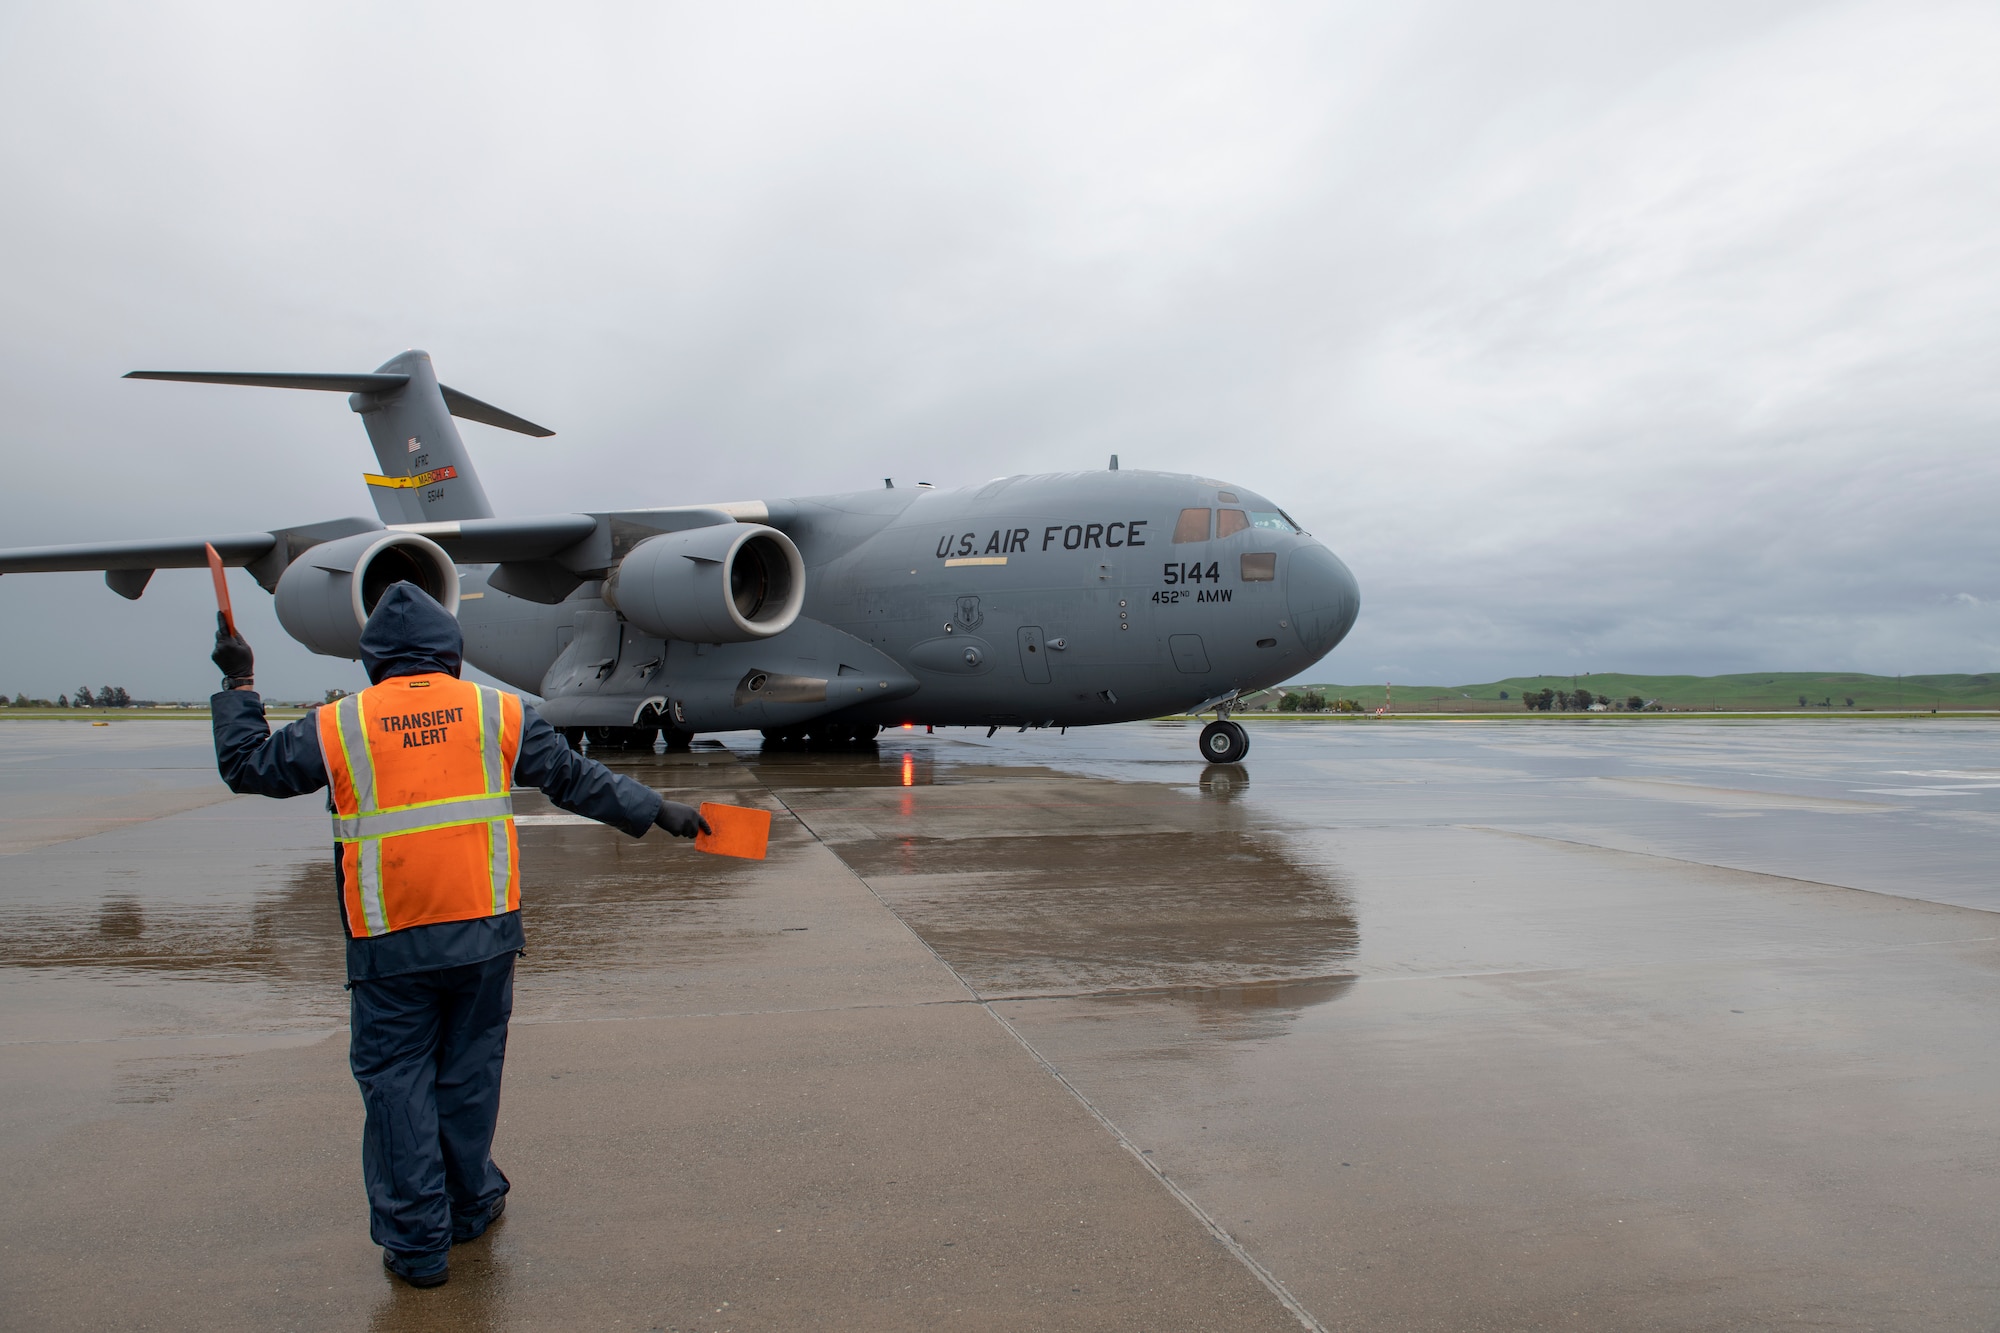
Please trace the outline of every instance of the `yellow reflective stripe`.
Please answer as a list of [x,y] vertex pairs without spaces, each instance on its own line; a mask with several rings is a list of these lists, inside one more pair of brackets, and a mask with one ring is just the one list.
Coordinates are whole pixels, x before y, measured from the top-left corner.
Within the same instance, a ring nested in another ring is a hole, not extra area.
[[362,844],[359,853],[360,879],[359,894],[368,934],[372,936],[387,933],[386,909],[381,878],[381,846],[379,841],[369,841]]
[[441,798],[395,806],[383,807],[369,811],[365,817],[372,817],[415,810],[429,810],[462,803],[491,800],[497,793],[485,793],[471,796]]
[[489,862],[492,890],[492,915],[500,915],[508,910],[508,889],[512,876],[509,831],[510,821],[496,820],[490,824],[489,845]]
[[341,841],[358,841],[512,818],[511,795],[472,797],[445,803],[435,803],[419,808],[402,808],[354,817],[335,817],[334,836]]
[[509,789],[501,771],[502,757],[501,741],[504,724],[504,712],[498,691],[481,685],[478,690],[483,767],[487,793],[495,794]]
[[375,789],[372,760],[367,750],[365,720],[361,713],[361,695],[356,694],[345,697],[335,704],[336,732],[345,769],[354,792],[358,813],[368,813],[375,808]]
[[[495,688],[480,686],[483,755],[488,792],[507,803],[511,815],[511,774],[505,771],[503,747],[506,713],[503,696]],[[508,910],[509,889],[514,875],[511,850],[511,821],[496,821],[489,829],[489,863],[493,915],[500,915]]]

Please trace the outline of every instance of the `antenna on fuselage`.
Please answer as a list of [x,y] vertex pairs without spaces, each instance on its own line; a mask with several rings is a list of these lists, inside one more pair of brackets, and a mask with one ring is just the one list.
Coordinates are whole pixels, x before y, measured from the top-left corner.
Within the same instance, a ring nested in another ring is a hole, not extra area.
[[1118,454],[1114,454],[1110,455],[1109,470],[1114,471],[1119,470],[1119,463]]

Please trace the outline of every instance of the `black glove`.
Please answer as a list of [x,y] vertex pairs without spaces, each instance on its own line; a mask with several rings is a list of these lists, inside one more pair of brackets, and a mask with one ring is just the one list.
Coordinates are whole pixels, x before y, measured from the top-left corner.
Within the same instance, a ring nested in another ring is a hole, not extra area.
[[694,807],[663,799],[654,823],[675,837],[692,838],[699,832],[705,834],[713,833],[710,826]]
[[210,657],[225,677],[224,688],[235,688],[252,684],[254,672],[254,655],[250,646],[240,635],[232,632],[224,615],[218,611],[215,647]]

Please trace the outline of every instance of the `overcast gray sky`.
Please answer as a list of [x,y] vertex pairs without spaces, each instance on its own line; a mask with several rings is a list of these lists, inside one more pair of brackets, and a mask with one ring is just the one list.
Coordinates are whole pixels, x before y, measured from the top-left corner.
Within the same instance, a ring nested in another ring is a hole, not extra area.
[[[1105,463],[1212,474],[1263,487],[1348,560],[1364,588],[1360,624],[1312,679],[1453,683],[1538,671],[1975,670],[2000,667],[1996,430],[2000,423],[2000,6],[1965,4],[1125,4],[0,6],[1,545],[242,530],[371,511],[359,474],[372,464],[359,423],[335,395],[118,382],[128,368],[367,370],[404,346],[428,347],[444,381],[557,429],[546,442],[462,426],[503,513],[854,490],[889,476],[947,484]],[[152,698],[209,691],[205,575],[165,571],[136,605],[86,575],[0,578],[0,689],[44,694],[110,681]],[[242,598],[267,691],[283,697],[362,683],[359,668],[291,645],[260,594]]]

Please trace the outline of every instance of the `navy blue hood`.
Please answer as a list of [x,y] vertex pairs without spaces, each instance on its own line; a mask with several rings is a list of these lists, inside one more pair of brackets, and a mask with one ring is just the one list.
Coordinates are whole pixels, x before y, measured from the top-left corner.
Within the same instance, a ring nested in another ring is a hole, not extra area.
[[429,595],[409,582],[396,582],[383,594],[363,628],[359,643],[363,662],[373,684],[389,678],[429,673],[460,674],[463,654],[463,636],[457,620]]

